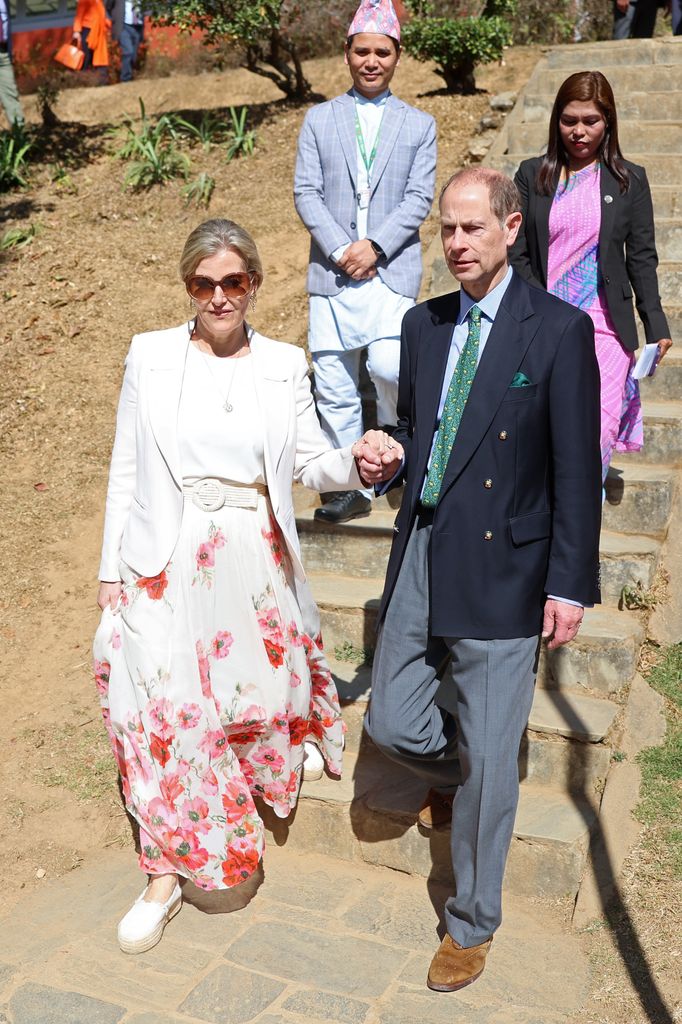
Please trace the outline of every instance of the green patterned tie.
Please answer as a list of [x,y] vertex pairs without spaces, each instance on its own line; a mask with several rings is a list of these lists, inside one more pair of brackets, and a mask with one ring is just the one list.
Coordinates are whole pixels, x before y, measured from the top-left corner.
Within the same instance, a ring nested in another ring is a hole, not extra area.
[[432,454],[431,461],[421,499],[422,505],[433,509],[437,504],[446,468],[477,368],[481,321],[481,310],[475,305],[469,310],[469,322],[467,339],[456,365],[449,386]]

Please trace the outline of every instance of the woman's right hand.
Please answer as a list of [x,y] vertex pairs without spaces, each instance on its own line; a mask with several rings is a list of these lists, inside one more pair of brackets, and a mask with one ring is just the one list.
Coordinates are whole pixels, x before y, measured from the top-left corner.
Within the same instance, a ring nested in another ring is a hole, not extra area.
[[81,39],[81,32],[73,32],[72,35],[71,44],[80,47]]
[[99,606],[102,611],[108,606],[113,610],[117,607],[122,593],[122,581],[114,582],[100,582],[97,601]]

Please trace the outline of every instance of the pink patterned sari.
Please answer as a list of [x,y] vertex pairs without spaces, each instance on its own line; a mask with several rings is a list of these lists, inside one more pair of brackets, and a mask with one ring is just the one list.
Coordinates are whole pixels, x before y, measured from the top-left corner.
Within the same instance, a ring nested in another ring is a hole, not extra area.
[[601,220],[600,165],[596,163],[570,176],[567,186],[559,185],[552,204],[549,221],[548,291],[588,313],[594,322],[596,351],[601,377],[601,437],[602,477],[606,477],[613,451],[639,451],[643,444],[643,425],[638,383],[630,375],[635,359],[621,344],[609,315],[599,276],[599,251],[598,242]]

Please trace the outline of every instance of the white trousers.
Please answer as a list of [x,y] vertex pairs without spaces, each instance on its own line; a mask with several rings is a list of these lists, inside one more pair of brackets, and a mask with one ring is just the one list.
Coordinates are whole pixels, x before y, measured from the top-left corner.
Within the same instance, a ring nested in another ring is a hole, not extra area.
[[[364,430],[361,398],[359,388],[359,378],[362,348],[343,351],[313,352],[312,356],[315,378],[316,404],[322,427],[334,447],[339,448],[351,444],[362,436]],[[377,392],[377,421],[379,426],[393,425],[397,422],[396,411],[400,349],[400,339],[396,337],[375,340],[366,346],[368,372]],[[371,491],[366,491],[367,496],[371,498]]]

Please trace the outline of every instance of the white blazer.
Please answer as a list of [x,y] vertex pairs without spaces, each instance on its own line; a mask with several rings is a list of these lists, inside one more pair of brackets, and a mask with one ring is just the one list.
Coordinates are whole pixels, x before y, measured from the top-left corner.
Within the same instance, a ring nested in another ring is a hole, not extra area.
[[[99,580],[118,581],[120,559],[144,577],[158,576],[170,560],[180,533],[184,502],[177,430],[178,411],[190,336],[189,325],[134,336],[126,360],[110,469]],[[265,477],[273,512],[285,540],[297,579],[304,580],[292,498],[292,484],[294,479],[319,492],[362,487],[350,448],[333,449],[321,430],[314,407],[305,355],[299,348],[267,338],[248,327],[257,395],[263,422]]]

